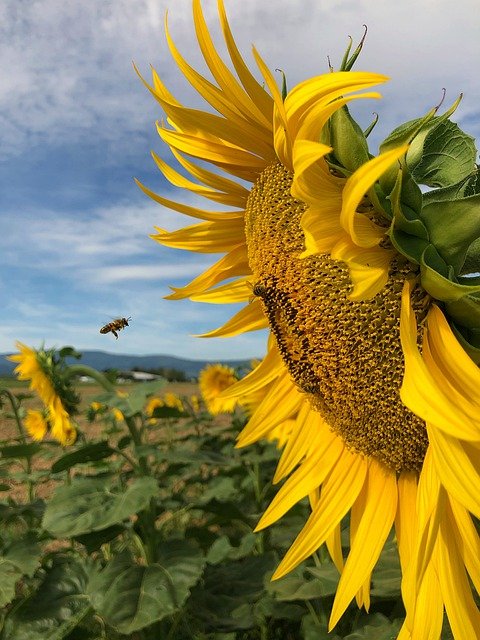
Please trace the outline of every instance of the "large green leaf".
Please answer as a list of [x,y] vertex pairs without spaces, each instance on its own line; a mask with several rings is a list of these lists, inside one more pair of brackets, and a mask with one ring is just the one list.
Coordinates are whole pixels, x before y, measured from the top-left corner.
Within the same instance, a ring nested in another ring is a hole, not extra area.
[[192,590],[192,594],[188,602],[188,608],[192,615],[202,626],[202,631],[222,631],[226,632],[238,629],[247,629],[255,626],[257,622],[254,613],[254,605],[265,595],[264,584],[271,574],[277,561],[272,553],[243,559],[239,561],[227,561],[215,566],[207,565],[202,583]]
[[6,548],[3,554],[5,559],[13,563],[21,570],[22,574],[31,577],[38,568],[41,555],[41,549],[37,539],[34,533],[29,532],[25,535],[16,539],[10,544]]
[[109,446],[107,441],[102,441],[100,442],[88,444],[62,456],[52,465],[51,472],[56,473],[69,469],[77,464],[101,460],[110,456],[114,453],[114,450]]
[[138,565],[128,552],[117,555],[102,571],[96,573],[91,579],[88,590],[94,607],[107,623],[123,634],[130,634],[166,617],[179,610],[187,599],[191,589],[201,576],[203,570],[204,562],[201,552],[182,541],[174,541],[160,547],[159,552],[160,558],[158,563],[145,566]]
[[[454,123],[449,120],[444,120],[430,130],[425,139],[421,154],[421,159],[412,169],[413,176],[418,183],[434,187],[446,187],[456,183],[470,175],[475,170],[476,151],[474,138],[464,132]],[[407,164],[409,164],[409,154],[407,154]]]
[[22,575],[22,571],[12,562],[4,557],[0,557],[0,607],[2,607],[9,603],[15,597],[15,585]]
[[40,444],[32,442],[26,444],[12,445],[0,447],[0,457],[5,459],[20,458],[30,458],[39,452],[42,448]]
[[71,485],[63,486],[56,490],[47,505],[43,520],[43,527],[58,537],[71,537],[106,528],[119,523],[146,508],[151,500],[158,492],[157,482],[154,478],[145,477],[135,480],[122,494],[108,485],[110,478],[75,478]]
[[386,617],[379,613],[368,615],[368,623],[352,633],[345,636],[344,640],[391,640],[396,638],[401,626],[402,621],[398,619],[391,621]]
[[36,592],[28,599],[22,602],[19,607],[13,609],[12,614],[7,616],[3,632],[2,640],[58,640],[66,637],[91,610],[88,598],[85,594],[87,579],[85,563],[68,556],[56,555],[53,559],[52,566],[47,571]]

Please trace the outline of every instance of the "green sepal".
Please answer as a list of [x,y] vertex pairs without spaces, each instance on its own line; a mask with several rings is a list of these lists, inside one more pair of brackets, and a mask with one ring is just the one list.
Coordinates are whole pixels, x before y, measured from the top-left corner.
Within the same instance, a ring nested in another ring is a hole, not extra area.
[[422,193],[405,168],[398,172],[395,185],[389,197],[393,214],[393,223],[389,229],[388,234],[393,245],[400,253],[416,264],[420,264],[421,258],[429,243],[429,237],[427,229],[419,217],[422,206]]
[[456,183],[446,187],[425,192],[423,195],[423,199],[424,205],[431,204],[436,202],[449,201],[460,199],[480,194],[480,172],[477,167],[470,175]]
[[420,261],[421,285],[434,299],[447,303],[452,303],[457,302],[466,297],[480,292],[480,284],[470,285],[457,282],[452,267],[446,264],[442,257],[439,255],[434,246],[430,244],[425,250]]
[[364,24],[365,30],[363,37],[360,42],[351,56],[350,57],[350,52],[353,45],[353,40],[349,35],[349,44],[344,54],[340,68],[340,71],[350,71],[357,59],[363,47],[367,33],[367,29]]
[[480,365],[480,330],[471,330],[464,327],[458,326],[453,322],[450,323],[453,332],[463,348],[474,362],[478,365]]
[[391,227],[388,233],[393,246],[398,252],[404,256],[411,262],[418,265],[421,263],[422,256],[429,245],[428,241],[423,239],[406,233],[400,230]]
[[480,238],[477,238],[470,246],[466,256],[464,264],[462,270],[462,274],[471,274],[480,272]]
[[404,168],[398,171],[395,185],[391,193],[388,197],[392,204],[393,217],[394,227],[415,236],[425,240],[429,240],[429,235],[427,229],[420,219],[423,201],[422,194],[418,186],[415,182],[406,168]]
[[348,108],[345,106],[333,113],[328,122],[328,144],[334,148],[330,158],[334,164],[339,164],[352,173],[358,168],[367,162],[370,158],[367,141],[362,130],[351,116]]
[[471,294],[465,296],[459,300],[446,304],[446,313],[459,325],[470,330],[478,329],[480,326],[480,295]]
[[480,238],[480,194],[469,197],[450,201],[445,200],[429,203],[421,209],[421,218],[428,230],[430,240],[447,264],[451,265],[457,275],[461,273],[467,254],[473,239]]

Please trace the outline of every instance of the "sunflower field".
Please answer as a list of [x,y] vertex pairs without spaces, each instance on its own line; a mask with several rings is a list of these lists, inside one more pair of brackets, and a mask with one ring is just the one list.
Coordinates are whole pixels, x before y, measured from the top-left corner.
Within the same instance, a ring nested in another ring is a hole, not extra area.
[[[280,525],[254,534],[255,525],[274,496],[271,478],[277,462],[282,435],[247,449],[237,449],[234,441],[248,418],[249,406],[212,407],[212,402],[237,379],[234,371],[223,365],[210,365],[199,375],[201,395],[173,393],[164,380],[117,387],[100,373],[78,364],[66,365],[65,358],[77,354],[71,349],[39,351],[20,345],[22,357],[17,374],[38,389],[34,398],[26,385],[4,380],[0,392],[2,433],[12,435],[0,442],[0,523],[0,595],[2,640],[71,639],[200,639],[393,638],[401,625],[400,573],[395,545],[389,540],[372,578],[372,603],[369,615],[351,608],[334,633],[327,636],[327,622],[339,575],[328,555],[320,550],[313,561],[272,583],[272,574],[308,515],[307,503],[296,505]],[[71,399],[68,416],[63,415],[64,434],[55,429],[54,407],[60,411],[61,397]],[[97,382],[93,385],[78,383],[79,374],[89,374]],[[342,526],[342,538],[348,542],[349,524]]]
[[[0,487],[5,497],[0,506],[0,640],[54,639],[159,640],[480,640],[480,175],[475,140],[453,120],[463,95],[444,107],[445,92],[438,105],[395,127],[372,153],[369,137],[379,117],[363,128],[349,111],[356,101],[381,99],[377,88],[389,79],[374,71],[354,71],[367,33],[354,50],[351,40],[339,65],[290,87],[282,70],[277,77],[253,46],[254,72],[248,67],[234,39],[222,0],[217,3],[222,46],[215,45],[200,0],[192,0],[195,35],[206,72],[194,68],[176,45],[165,19],[165,33],[173,69],[194,88],[193,107],[181,103],[153,67],[150,80],[137,75],[161,108],[157,128],[161,153],[152,152],[160,183],[178,189],[178,199],[167,198],[137,179],[138,188],[159,206],[159,216],[178,214],[179,227],[170,231],[158,225],[150,238],[163,248],[221,255],[189,283],[171,288],[168,299],[237,306],[234,315],[221,326],[199,336],[225,338],[256,330],[266,331],[265,356],[241,373],[219,363],[206,366],[193,389],[174,390],[163,381],[120,386],[100,372],[84,366],[74,348],[36,349],[19,342],[12,357],[20,387],[5,384],[0,390],[5,437],[0,443]],[[86,403],[80,376],[93,379],[99,392]],[[131,318],[121,318],[101,328],[101,333],[123,329]],[[205,210],[201,198],[215,203]]]

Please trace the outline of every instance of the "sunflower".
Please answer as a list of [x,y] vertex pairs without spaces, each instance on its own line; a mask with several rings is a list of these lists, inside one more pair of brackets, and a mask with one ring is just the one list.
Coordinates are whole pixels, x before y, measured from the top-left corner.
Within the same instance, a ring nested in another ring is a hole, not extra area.
[[238,378],[236,377],[234,369],[228,366],[220,364],[210,364],[200,371],[199,378],[199,386],[202,397],[206,407],[210,414],[215,415],[222,413],[232,413],[239,401],[235,398],[225,400],[220,398],[221,393],[237,382]]
[[[48,423],[52,437],[63,445],[69,445],[74,443],[76,438],[76,430],[70,420],[69,413],[65,407],[65,401],[69,408],[73,409],[76,399],[75,395],[57,375],[56,366],[52,352],[43,349],[35,350],[18,341],[16,345],[20,353],[6,357],[11,361],[19,363],[14,370],[19,380],[29,380],[31,389],[35,391],[45,406],[46,414],[42,419]],[[41,424],[38,412],[33,415],[27,415],[26,428],[35,439],[42,439],[37,437],[41,433],[46,434],[45,424]],[[63,395],[66,400],[61,400]]]
[[[384,141],[377,156],[370,155],[365,135],[349,113],[348,101],[381,96],[365,90],[386,80],[381,74],[350,71],[358,52],[347,51],[340,70],[308,79],[288,91],[280,89],[256,49],[252,52],[264,81],[258,82],[248,69],[235,44],[221,0],[218,5],[221,27],[235,75],[218,55],[204,19],[199,0],[193,0],[193,14],[198,43],[214,82],[202,76],[181,56],[165,26],[170,52],[180,71],[216,113],[185,107],[170,93],[154,70],[150,90],[168,117],[156,127],[175,158],[172,165],[153,153],[157,166],[170,183],[227,207],[226,211],[209,211],[168,200],[140,184],[144,192],[162,205],[203,222],[171,232],[158,228],[153,238],[164,246],[225,256],[183,288],[175,288],[169,298],[215,303],[246,303],[224,326],[209,332],[203,337],[225,337],[268,327],[271,333],[267,354],[258,368],[222,393],[223,400],[252,399],[253,412],[237,443],[243,447],[284,428],[284,445],[273,482],[285,481],[257,526],[257,531],[279,520],[297,501],[309,497],[311,515],[272,577],[281,578],[325,544],[341,576],[328,625],[332,630],[354,597],[359,607],[370,608],[370,577],[389,534],[394,527],[402,570],[402,594],[407,614],[399,639],[440,638],[444,609],[456,639],[480,638],[480,615],[471,590],[480,591],[480,542],[473,518],[480,517],[480,325],[480,280],[471,274],[480,271],[480,202],[473,141],[448,119],[457,103],[440,117],[436,109],[399,127]],[[342,520],[350,515],[350,549],[344,559],[340,536]]]

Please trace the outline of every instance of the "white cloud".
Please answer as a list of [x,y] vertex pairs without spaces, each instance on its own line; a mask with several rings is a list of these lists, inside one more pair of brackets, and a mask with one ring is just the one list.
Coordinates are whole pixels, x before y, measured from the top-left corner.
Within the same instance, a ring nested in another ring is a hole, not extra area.
[[[188,58],[198,65],[199,55],[194,36],[190,0],[126,0],[81,2],[58,0],[3,0],[1,11],[0,51],[3,89],[0,99],[3,154],[20,153],[29,145],[81,140],[85,136],[99,136],[127,153],[134,134],[151,133],[154,119],[162,115],[133,72],[132,59],[147,76],[151,62],[174,90],[180,85],[182,96],[186,90],[168,55],[163,32],[163,16],[168,7],[172,34]],[[452,99],[463,89],[467,94],[468,105],[478,104],[480,90],[472,68],[480,53],[476,0],[402,1],[386,0],[379,2],[357,1],[271,0],[225,0],[234,35],[250,64],[250,47],[254,42],[271,66],[284,68],[292,85],[305,77],[326,71],[326,57],[329,53],[333,62],[340,60],[349,34],[360,38],[363,22],[370,26],[367,44],[358,66],[392,74],[392,85],[386,92],[400,119],[411,113],[412,102],[421,109],[435,103],[444,85]],[[207,21],[221,48],[215,0],[203,0]]]

